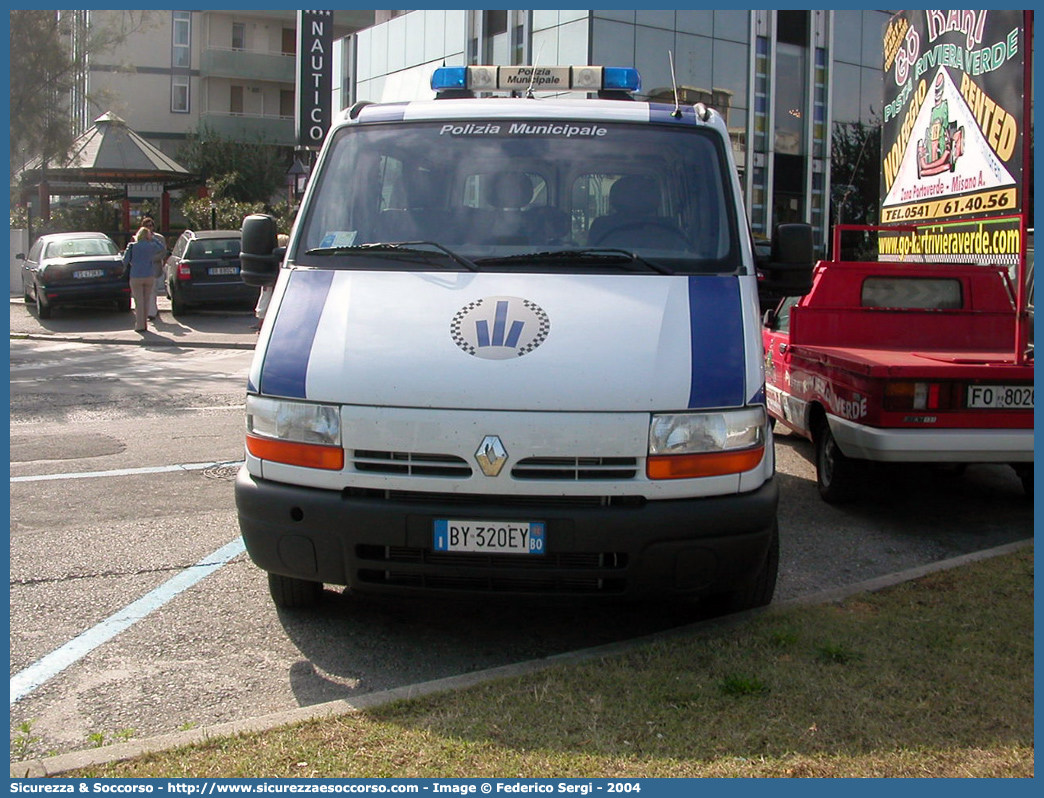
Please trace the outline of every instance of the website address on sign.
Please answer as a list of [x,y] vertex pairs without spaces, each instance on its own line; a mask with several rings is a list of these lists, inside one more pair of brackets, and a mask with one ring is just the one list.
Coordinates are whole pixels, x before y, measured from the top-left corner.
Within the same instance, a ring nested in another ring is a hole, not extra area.
[[981,224],[975,229],[951,230],[925,230],[910,234],[899,233],[879,236],[879,249],[881,256],[936,255],[1017,255],[1022,251],[1021,231],[1017,229],[985,230]]

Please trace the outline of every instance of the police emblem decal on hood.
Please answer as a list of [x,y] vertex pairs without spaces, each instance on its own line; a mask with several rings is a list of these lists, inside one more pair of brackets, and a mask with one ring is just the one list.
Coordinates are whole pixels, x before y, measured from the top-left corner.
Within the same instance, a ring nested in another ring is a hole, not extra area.
[[467,304],[456,313],[450,325],[450,331],[454,341],[461,349],[471,355],[485,359],[499,360],[522,356],[531,352],[543,343],[550,331],[550,321],[544,310],[530,300],[507,296],[493,296],[476,300]]

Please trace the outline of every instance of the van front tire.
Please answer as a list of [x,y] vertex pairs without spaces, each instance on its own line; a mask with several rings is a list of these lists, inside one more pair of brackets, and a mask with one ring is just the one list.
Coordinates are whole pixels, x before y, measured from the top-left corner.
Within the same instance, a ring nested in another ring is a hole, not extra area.
[[291,609],[305,609],[313,607],[321,600],[324,584],[281,575],[269,572],[268,576],[269,590],[274,603],[280,608]]
[[779,556],[778,523],[773,526],[772,536],[762,565],[754,578],[730,591],[712,596],[705,600],[713,615],[725,615],[765,606],[770,603],[774,594],[778,574]]

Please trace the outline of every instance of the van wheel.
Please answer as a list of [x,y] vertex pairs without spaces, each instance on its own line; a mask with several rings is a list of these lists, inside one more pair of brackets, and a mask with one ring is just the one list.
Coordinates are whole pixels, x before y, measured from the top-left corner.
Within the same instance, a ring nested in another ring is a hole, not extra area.
[[779,560],[779,545],[778,522],[773,527],[770,543],[761,567],[753,579],[729,591],[709,597],[704,601],[715,615],[729,614],[768,605],[773,597],[777,579]]
[[305,609],[315,606],[321,599],[323,592],[323,583],[315,582],[281,575],[269,572],[268,576],[269,590],[274,603],[279,607],[289,609]]
[[840,504],[850,502],[857,498],[866,464],[861,461],[849,458],[842,452],[831,432],[827,421],[824,417],[817,426],[814,437],[817,486],[822,499],[830,504]]

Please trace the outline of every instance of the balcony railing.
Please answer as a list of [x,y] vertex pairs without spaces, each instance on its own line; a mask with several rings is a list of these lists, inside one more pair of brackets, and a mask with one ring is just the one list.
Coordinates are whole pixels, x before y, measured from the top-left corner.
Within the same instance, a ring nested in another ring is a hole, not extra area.
[[200,68],[202,77],[222,77],[291,83],[295,83],[295,56],[280,53],[256,52],[241,50],[223,49],[210,47],[202,50]]
[[253,142],[260,139],[270,144],[287,145],[295,145],[295,123],[292,117],[203,112],[201,116],[201,122],[214,132],[227,139],[248,142]]

